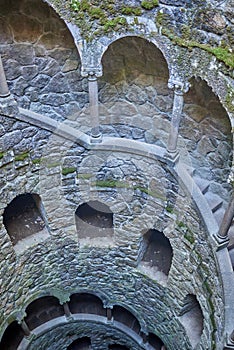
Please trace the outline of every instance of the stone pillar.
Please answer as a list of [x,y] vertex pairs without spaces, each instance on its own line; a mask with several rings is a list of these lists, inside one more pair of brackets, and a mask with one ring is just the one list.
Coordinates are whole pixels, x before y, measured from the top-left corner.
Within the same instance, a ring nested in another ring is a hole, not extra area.
[[[228,206],[226,210],[218,232],[218,233],[214,236],[219,245],[217,250],[219,250],[228,246],[229,241],[228,232],[231,226],[234,219],[234,189],[232,189],[231,197]],[[228,181],[233,187],[234,185],[234,170],[233,168],[229,177]]]
[[225,213],[219,229],[218,236],[222,238],[226,238],[228,235],[228,231],[231,225],[234,218],[234,191],[232,191],[232,193],[230,201]]
[[8,97],[10,94],[10,93],[7,83],[5,74],[2,62],[1,55],[0,56],[0,98]]
[[71,312],[69,306],[67,302],[66,302],[61,306],[63,306],[65,315],[68,319],[69,318],[71,317]]
[[168,141],[167,150],[172,158],[176,157],[177,151],[177,147],[178,135],[179,127],[183,109],[184,99],[183,97],[184,93],[188,92],[189,88],[189,84],[188,83],[184,83],[177,81],[169,80],[168,85],[169,88],[174,89],[174,97],[172,115],[171,123],[170,132],[168,139]]
[[93,143],[97,143],[101,142],[102,138],[101,132],[100,131],[99,120],[99,116],[98,95],[98,86],[97,77],[92,71],[88,76],[89,94],[90,114],[92,128],[91,131],[91,142]]
[[25,336],[29,337],[31,334],[31,332],[27,324],[23,319],[20,323],[20,325],[25,335]]
[[106,309],[107,320],[110,321],[112,320],[112,308],[109,307],[107,308]]

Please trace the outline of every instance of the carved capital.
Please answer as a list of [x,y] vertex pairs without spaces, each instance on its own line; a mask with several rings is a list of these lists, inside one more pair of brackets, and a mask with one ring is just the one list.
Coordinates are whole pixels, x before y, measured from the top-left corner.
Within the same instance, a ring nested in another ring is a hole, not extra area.
[[168,84],[169,89],[173,89],[177,94],[183,95],[183,94],[188,92],[190,87],[190,83],[186,82],[182,82],[178,80],[173,79],[169,79]]
[[81,73],[82,77],[88,77],[90,79],[94,80],[103,75],[102,68],[101,66],[89,66],[85,67],[83,66],[81,70]]

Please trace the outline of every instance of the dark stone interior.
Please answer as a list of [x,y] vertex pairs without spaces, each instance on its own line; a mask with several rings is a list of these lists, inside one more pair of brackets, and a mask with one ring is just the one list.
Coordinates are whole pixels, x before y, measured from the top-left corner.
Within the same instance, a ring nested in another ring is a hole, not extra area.
[[90,201],[79,206],[75,213],[77,233],[80,238],[84,238],[88,237],[92,238],[106,236],[113,236],[113,214],[110,210],[108,206],[104,204],[97,201]]
[[30,330],[32,330],[46,322],[47,322],[53,319],[64,315],[64,311],[63,306],[59,304],[59,300],[54,297],[50,296],[46,297],[43,297],[36,300],[27,306],[26,311],[27,315],[25,319],[26,322]]
[[163,272],[164,274],[168,275],[172,261],[173,251],[169,239],[162,233],[156,230],[150,230],[145,233],[142,244],[144,252],[143,256],[142,261],[148,263],[152,267],[157,267],[159,271]]
[[38,195],[33,195],[28,193],[20,195],[13,199],[4,211],[3,220],[4,225],[13,243],[14,244],[23,239],[33,234],[43,230],[45,227],[45,223],[40,212],[39,207],[40,203],[40,199]]

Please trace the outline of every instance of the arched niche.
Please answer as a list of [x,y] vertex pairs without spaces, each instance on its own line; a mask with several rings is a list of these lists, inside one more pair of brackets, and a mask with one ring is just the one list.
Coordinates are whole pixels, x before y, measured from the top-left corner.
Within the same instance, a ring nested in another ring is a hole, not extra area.
[[0,342],[0,349],[3,350],[16,350],[22,340],[24,336],[24,333],[17,321],[13,321],[6,329],[4,333]]
[[170,269],[172,262],[173,254],[173,250],[169,240],[163,233],[154,229],[149,229],[143,236],[140,248],[139,260],[139,264],[140,268],[142,268],[147,272],[154,278],[162,282],[166,282]]
[[108,237],[112,237],[114,232],[113,227],[113,213],[107,205],[98,201],[90,201],[83,204],[78,207],[75,213],[76,228],[77,230],[78,236],[80,239],[84,238],[88,238]]
[[55,11],[55,10],[44,1],[40,0],[9,0],[0,0],[0,7],[2,10],[0,16],[0,53],[2,56],[3,64],[10,90],[20,107],[29,109],[57,120],[62,120],[66,119],[75,120],[86,103],[88,103],[87,80],[82,78],[80,72],[81,64],[79,55],[71,33],[64,22]]
[[169,126],[168,116],[164,113],[171,109],[172,105],[172,94],[167,85],[169,77],[167,62],[159,49],[152,43],[142,38],[134,36],[127,36],[113,42],[108,48],[102,57],[103,73],[99,86],[99,96],[101,104],[100,113],[100,120],[102,129],[105,134],[121,137],[131,138],[149,143],[164,144],[167,138],[166,134],[166,130]]
[[203,330],[204,322],[204,318],[202,310],[196,296],[192,294],[189,294],[184,298],[182,307],[180,311],[180,320],[183,325],[185,328],[188,336],[193,347],[194,347],[199,343]]
[[123,307],[118,305],[114,305],[112,312],[112,315],[114,320],[124,324],[138,334],[140,333],[141,327],[139,322],[137,319],[130,311]]
[[[184,95],[184,101],[183,118],[179,132],[183,139],[184,145],[189,153],[191,166],[196,169],[193,174],[195,178],[201,178],[209,181],[210,184],[209,191],[216,193],[222,198],[226,200],[228,193],[226,183],[231,168],[232,152],[232,138],[230,121],[227,113],[220,101],[206,81],[197,77],[190,80],[191,86],[187,94]],[[226,185],[221,187],[222,183]]]
[[103,306],[103,303],[101,299],[95,295],[87,293],[76,293],[71,295],[70,300],[68,304],[70,310],[72,314],[82,313],[83,314],[95,314],[101,316],[106,316],[106,310]]
[[[156,350],[166,350],[165,346],[164,345],[161,339],[153,333],[149,333],[148,336],[148,343]],[[165,347],[163,348],[162,348],[163,346]]]
[[15,245],[26,238],[31,236],[34,234],[47,233],[44,211],[40,196],[36,194],[27,193],[19,195],[12,200],[5,209],[3,215],[3,223],[10,237],[13,244]]
[[25,321],[28,326],[30,330],[32,330],[49,321],[53,319],[64,315],[64,310],[62,305],[60,304],[58,299],[52,296],[47,296],[39,298],[28,305],[25,311],[27,316],[25,317]]
[[91,348],[91,339],[88,337],[82,337],[77,339],[68,346],[67,350],[90,350]]

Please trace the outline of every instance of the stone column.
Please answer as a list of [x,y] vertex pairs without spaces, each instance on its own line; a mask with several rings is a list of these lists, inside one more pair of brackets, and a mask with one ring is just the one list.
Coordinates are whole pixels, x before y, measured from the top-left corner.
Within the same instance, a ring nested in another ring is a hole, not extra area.
[[10,94],[9,89],[7,83],[5,74],[2,62],[1,55],[0,56],[0,98],[8,97]]
[[168,85],[169,88],[174,89],[174,97],[172,115],[171,123],[170,132],[168,139],[168,142],[167,149],[169,153],[172,157],[175,157],[177,153],[177,147],[178,135],[179,127],[183,109],[184,99],[183,97],[184,93],[188,92],[189,88],[189,84],[188,83],[184,83],[177,81],[169,80]]
[[91,131],[91,142],[93,143],[97,143],[101,142],[102,138],[101,132],[100,131],[99,120],[99,116],[98,95],[98,87],[97,76],[92,72],[90,72],[88,76],[89,94],[90,115],[92,128]]
[[107,320],[110,321],[112,320],[112,308],[108,307],[106,309]]
[[[234,189],[232,189],[231,197],[228,206],[226,210],[218,232],[215,236],[215,238],[219,245],[217,250],[219,250],[228,246],[229,241],[228,232],[231,226],[234,219]],[[233,168],[229,177],[228,181],[233,187],[234,185],[234,170]]]
[[25,335],[25,336],[29,337],[31,334],[31,332],[27,324],[23,319],[20,323],[20,325]]
[[61,306],[63,306],[65,315],[68,319],[69,318],[71,317],[71,312],[69,306],[67,302],[66,302]]
[[225,213],[219,229],[218,236],[222,238],[226,238],[228,235],[228,231],[231,225],[234,218],[234,191],[232,191],[232,193],[231,198]]

